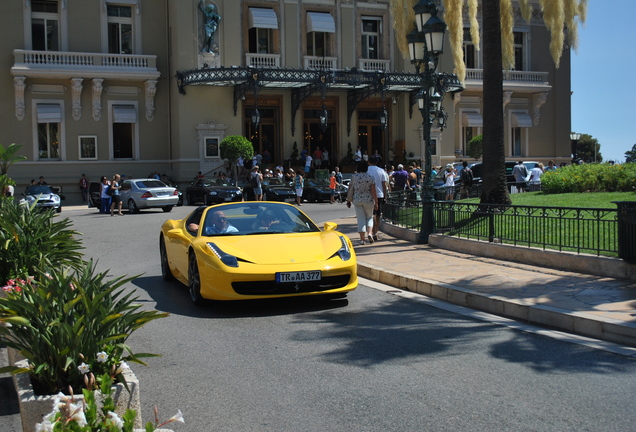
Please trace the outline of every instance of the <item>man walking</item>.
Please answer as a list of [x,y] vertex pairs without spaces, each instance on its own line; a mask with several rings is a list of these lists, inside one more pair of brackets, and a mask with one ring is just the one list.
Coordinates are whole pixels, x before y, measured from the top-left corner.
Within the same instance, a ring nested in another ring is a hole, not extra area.
[[379,158],[374,155],[369,158],[370,165],[367,172],[374,178],[376,188],[376,192],[378,204],[377,208],[373,212],[373,216],[374,222],[372,230],[372,236],[374,241],[379,241],[378,233],[382,211],[382,207],[385,200],[385,197],[388,190],[387,187],[389,179],[387,173],[383,168],[378,166]]
[[460,188],[460,199],[469,198],[471,188],[473,184],[473,175],[472,171],[468,166],[467,161],[463,161],[462,164],[463,168],[460,172],[461,187]]
[[524,192],[526,188],[526,180],[528,176],[528,172],[527,168],[523,163],[523,161],[519,161],[518,164],[513,167],[512,174],[514,177],[516,182],[516,186],[518,193]]

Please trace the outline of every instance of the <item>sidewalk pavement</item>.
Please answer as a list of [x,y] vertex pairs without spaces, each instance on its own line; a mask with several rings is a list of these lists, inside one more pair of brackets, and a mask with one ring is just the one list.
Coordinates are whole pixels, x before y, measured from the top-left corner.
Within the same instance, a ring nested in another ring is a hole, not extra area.
[[359,245],[356,218],[338,219],[338,230],[351,238],[357,254],[359,276],[382,283],[488,313],[588,337],[636,347],[636,283],[630,280],[596,276],[499,260],[418,244],[380,232],[380,239],[372,244]]

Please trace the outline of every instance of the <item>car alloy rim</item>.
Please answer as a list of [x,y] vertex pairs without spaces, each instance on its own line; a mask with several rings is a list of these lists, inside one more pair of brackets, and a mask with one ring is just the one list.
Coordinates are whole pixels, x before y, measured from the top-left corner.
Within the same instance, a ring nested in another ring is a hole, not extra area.
[[193,255],[190,256],[189,281],[189,287],[190,295],[193,301],[199,301],[200,297],[200,280],[197,263],[196,262],[196,257]]

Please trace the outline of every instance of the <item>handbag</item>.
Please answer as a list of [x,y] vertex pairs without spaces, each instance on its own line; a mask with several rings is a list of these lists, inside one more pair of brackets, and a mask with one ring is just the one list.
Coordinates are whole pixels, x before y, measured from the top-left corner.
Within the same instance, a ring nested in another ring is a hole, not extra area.
[[107,195],[112,197],[113,195],[114,190],[109,186],[106,191],[106,195]]

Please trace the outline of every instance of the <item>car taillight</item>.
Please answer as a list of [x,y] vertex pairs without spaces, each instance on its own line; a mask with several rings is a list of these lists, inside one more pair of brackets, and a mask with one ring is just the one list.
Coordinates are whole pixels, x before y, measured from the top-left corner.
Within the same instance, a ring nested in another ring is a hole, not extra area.
[[145,198],[151,198],[152,196],[153,195],[149,192],[145,192],[141,197],[142,199]]
[[173,195],[177,196],[175,195],[178,195],[178,190],[175,190],[173,194]]

